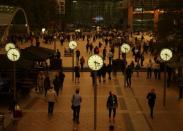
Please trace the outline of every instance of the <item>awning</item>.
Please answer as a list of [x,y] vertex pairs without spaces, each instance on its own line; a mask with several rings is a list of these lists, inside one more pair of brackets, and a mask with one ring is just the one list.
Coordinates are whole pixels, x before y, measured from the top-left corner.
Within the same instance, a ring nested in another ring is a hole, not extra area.
[[[8,59],[6,55],[7,54],[0,54],[0,71],[12,71],[13,69],[13,62]],[[20,58],[16,63],[15,61],[16,66],[15,64],[16,68],[16,70],[29,70],[33,68],[33,61],[28,60],[24,59],[21,57]]]
[[45,61],[45,60],[50,58],[53,57],[53,56],[55,52],[55,50],[50,49],[42,47],[31,46],[29,47],[28,47],[22,50],[21,53],[21,57],[23,57],[25,59],[35,61]]

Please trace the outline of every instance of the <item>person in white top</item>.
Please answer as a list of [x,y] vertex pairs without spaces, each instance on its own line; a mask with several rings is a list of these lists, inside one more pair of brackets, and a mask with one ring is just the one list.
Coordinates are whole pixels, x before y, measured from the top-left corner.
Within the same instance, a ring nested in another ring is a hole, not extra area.
[[49,87],[51,88],[47,91],[46,98],[48,102],[48,115],[53,115],[53,111],[55,102],[57,102],[57,97],[56,92],[53,87]]
[[79,89],[76,89],[75,94],[73,95],[71,100],[73,113],[73,121],[79,124],[79,119],[80,107],[82,100],[82,98],[79,93]]

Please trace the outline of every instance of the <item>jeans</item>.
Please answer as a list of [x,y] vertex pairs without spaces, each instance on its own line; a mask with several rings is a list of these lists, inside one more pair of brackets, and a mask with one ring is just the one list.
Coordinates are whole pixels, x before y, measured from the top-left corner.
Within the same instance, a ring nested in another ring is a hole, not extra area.
[[73,121],[77,121],[75,122],[79,123],[79,117],[80,109],[80,105],[78,106],[74,106],[73,109]]

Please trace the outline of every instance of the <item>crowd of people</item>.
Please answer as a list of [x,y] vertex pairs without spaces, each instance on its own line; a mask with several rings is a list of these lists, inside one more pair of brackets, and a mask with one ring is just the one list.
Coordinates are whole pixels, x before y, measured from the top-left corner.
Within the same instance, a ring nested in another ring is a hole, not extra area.
[[[133,71],[137,72],[137,77],[140,77],[140,71],[142,68],[146,70],[147,74],[147,79],[152,79],[152,72],[154,72],[154,79],[160,79],[161,73],[161,65],[156,54],[154,54],[154,50],[152,47],[152,45],[157,43],[153,37],[148,41],[144,38],[144,34],[142,33],[140,38],[135,37],[131,32],[111,30],[105,30],[101,32],[88,32],[76,34],[77,33],[70,33],[58,32],[51,34],[42,34],[41,37],[45,43],[45,44],[49,44],[53,43],[56,39],[60,41],[61,46],[64,46],[65,42],[69,42],[71,40],[82,40],[87,43],[85,43],[85,50],[87,55],[96,54],[101,55],[104,61],[102,68],[98,70],[95,75],[91,70],[90,75],[94,84],[96,76],[98,84],[103,82],[104,84],[107,80],[111,81],[112,79],[111,73],[113,72],[115,78],[115,65],[113,65],[113,61],[115,58],[115,48],[119,48],[123,43],[128,43],[131,47],[132,55],[131,63],[127,59],[127,54],[121,53],[119,57],[122,61],[121,70],[120,70],[124,75],[126,79],[125,86],[132,87],[132,82],[131,80],[133,76]],[[48,115],[53,116],[54,104],[58,100],[59,92],[63,89],[64,83],[65,74],[64,74],[63,70],[59,70],[55,75],[55,77],[51,81],[48,72],[39,71],[37,78],[37,84],[36,91],[41,94],[44,94],[48,102]],[[86,62],[87,58],[86,55],[81,53],[80,49],[75,50],[75,57],[76,61],[74,69],[75,77],[75,83],[80,84],[80,71],[87,67]],[[73,111],[73,121],[79,124],[79,117],[82,100],[82,96],[79,94],[81,90],[77,89],[76,90],[72,97],[71,102],[71,107]],[[118,105],[118,100],[117,96],[114,92],[110,91],[106,101],[106,105],[109,112],[109,120],[111,123],[111,117],[114,123],[115,121],[116,112]],[[147,94],[148,104],[150,108],[150,115],[153,119],[153,111],[155,104],[156,95],[154,88]],[[150,55],[149,61],[145,67],[144,62],[146,58],[145,55]],[[60,58],[62,53],[57,49],[57,57]],[[34,36],[32,36],[30,40],[31,40],[32,44],[34,43]],[[171,78],[171,76],[168,77]]]

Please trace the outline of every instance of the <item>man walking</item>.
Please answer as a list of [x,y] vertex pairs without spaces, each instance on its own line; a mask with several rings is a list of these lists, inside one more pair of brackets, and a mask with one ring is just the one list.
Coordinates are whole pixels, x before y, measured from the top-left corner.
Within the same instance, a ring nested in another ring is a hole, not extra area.
[[148,93],[146,98],[148,99],[148,103],[150,110],[150,115],[153,120],[153,111],[155,103],[156,97],[155,89],[150,89],[152,90]]
[[118,108],[118,103],[117,96],[110,91],[109,94],[107,101],[107,108],[109,111],[109,120],[111,123],[111,115],[113,111],[113,123],[115,121],[116,111],[117,106]]
[[55,90],[54,91],[53,87],[49,87],[51,88],[47,91],[46,98],[48,102],[48,113],[49,117],[50,115],[54,115],[53,114],[54,105],[57,100],[57,96]]
[[59,95],[59,91],[61,86],[60,87],[60,83],[61,83],[59,78],[57,74],[56,75],[53,81],[54,89],[56,91],[57,97]]
[[75,94],[73,95],[71,100],[73,113],[73,121],[77,123],[78,125],[79,123],[79,117],[80,109],[80,105],[82,101],[82,98],[79,93],[79,89],[76,89]]

